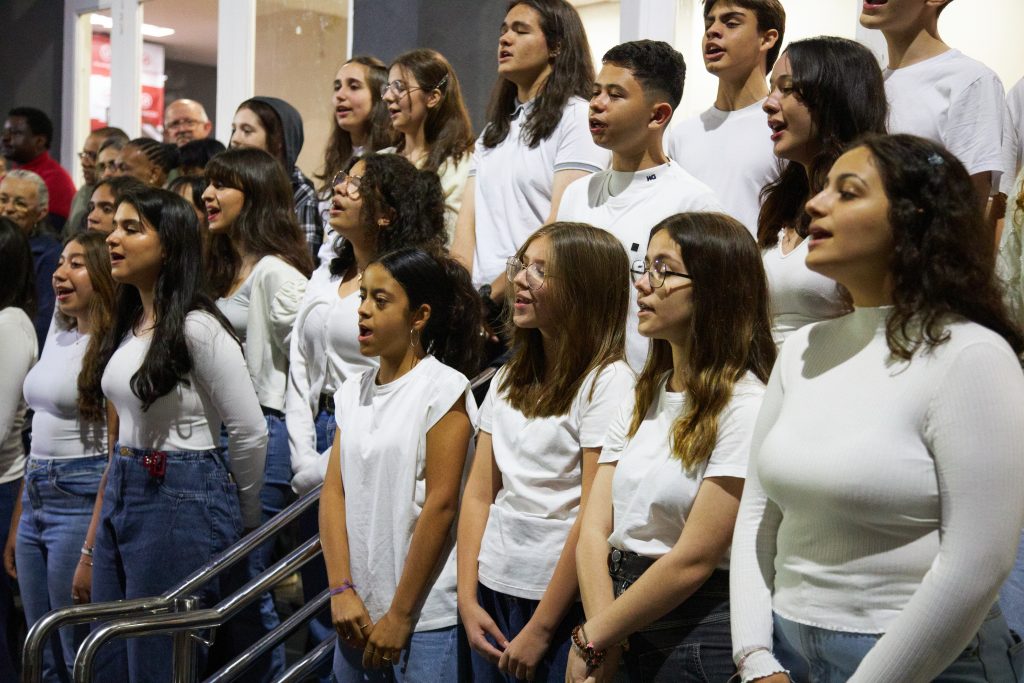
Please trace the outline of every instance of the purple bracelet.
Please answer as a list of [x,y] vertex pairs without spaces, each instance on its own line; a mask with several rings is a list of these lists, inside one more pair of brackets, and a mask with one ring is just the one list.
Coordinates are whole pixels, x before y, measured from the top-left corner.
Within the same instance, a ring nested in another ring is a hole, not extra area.
[[350,589],[354,590],[356,586],[348,580],[345,580],[340,587],[330,589],[329,594],[332,597],[340,594]]

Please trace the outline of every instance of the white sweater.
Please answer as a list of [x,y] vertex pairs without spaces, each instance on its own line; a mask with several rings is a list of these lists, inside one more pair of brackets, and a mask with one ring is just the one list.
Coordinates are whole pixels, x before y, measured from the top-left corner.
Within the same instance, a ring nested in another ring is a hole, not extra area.
[[22,433],[27,407],[22,395],[22,388],[25,377],[37,359],[38,345],[36,334],[31,320],[21,308],[10,306],[0,310],[0,342],[2,350],[0,354],[0,483],[6,483],[20,478],[23,473],[25,456],[22,441]]
[[792,621],[838,631],[883,634],[850,680],[862,683],[907,683],[930,681],[950,664],[976,633],[1012,566],[1024,516],[1024,419],[1024,376],[1013,352],[996,333],[970,322],[948,324],[949,340],[932,351],[920,350],[910,363],[893,360],[885,341],[885,322],[891,307],[858,309],[847,316],[801,328],[789,338],[774,369],[754,435],[748,476],[732,545],[733,648],[736,661],[751,651],[740,673],[744,682],[782,669],[768,651],[753,652],[772,645],[772,611]]
[[225,426],[228,436],[229,469],[237,485],[243,521],[247,528],[257,527],[262,519],[259,494],[263,481],[267,436],[266,424],[247,372],[240,348],[221,324],[207,312],[191,311],[186,319],[185,332],[192,363],[187,385],[182,382],[143,411],[141,401],[130,388],[131,379],[141,366],[152,340],[152,335],[140,337],[129,332],[107,364],[101,382],[104,395],[115,406],[119,419],[118,444],[135,448],[180,451],[199,451],[217,448],[220,444],[221,424]]

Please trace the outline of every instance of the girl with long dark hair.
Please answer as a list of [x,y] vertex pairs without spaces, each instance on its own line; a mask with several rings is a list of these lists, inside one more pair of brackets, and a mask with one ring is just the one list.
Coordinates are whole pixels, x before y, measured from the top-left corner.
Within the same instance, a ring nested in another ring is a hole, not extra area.
[[412,248],[385,254],[368,265],[361,278],[358,341],[364,355],[378,357],[381,365],[346,381],[336,395],[338,429],[331,452],[320,508],[321,540],[331,587],[331,615],[340,639],[334,651],[334,677],[340,683],[378,679],[428,683],[465,680],[465,672],[459,672],[454,542],[459,497],[476,417],[476,407],[467,377],[477,371],[481,358],[481,338],[473,333],[480,326],[480,305],[467,271],[455,261]]
[[[219,309],[226,317],[246,351],[246,364],[266,421],[268,441],[261,498],[264,523],[286,507],[291,498],[290,482],[292,474],[284,409],[288,370],[289,338],[313,265],[294,215],[288,181],[279,163],[264,150],[236,147],[212,158],[205,171],[209,183],[203,194],[208,224],[207,282]],[[224,640],[238,640],[227,649],[236,650],[254,643],[258,635],[275,627],[279,621],[269,592],[261,599],[259,622],[248,610],[237,623],[228,625]],[[271,564],[273,544],[268,542],[249,556],[248,578],[255,577]],[[269,671],[283,671],[283,647],[273,650],[274,663],[265,667]]]
[[[100,392],[83,392],[78,387],[97,386],[102,370],[98,363],[99,343],[111,325],[117,290],[110,273],[110,259],[104,234],[90,232],[67,239],[53,279],[58,308],[54,328],[40,358],[24,381],[24,396],[33,413],[31,448],[26,468],[16,549],[9,538],[8,571],[17,577],[29,628],[49,611],[90,600],[92,549],[85,542],[100,482],[108,461],[107,412]],[[83,626],[64,628],[43,651],[43,680],[50,682],[70,681],[75,654],[89,627]]]
[[1024,378],[1020,365],[1024,337],[1007,315],[993,272],[992,245],[979,238],[984,226],[967,170],[944,148],[921,138],[899,135],[866,137],[834,162],[822,191],[806,204],[810,215],[808,267],[844,286],[855,303],[853,313],[798,330],[785,344],[770,380],[752,443],[751,461],[732,548],[733,648],[742,680],[787,681],[786,669],[794,679],[888,682],[1018,681],[1022,654],[996,603],[998,590],[1012,567],[1024,517],[1020,483],[1024,478]]
[[[576,559],[586,617],[573,642],[592,643],[592,649],[574,647],[569,659],[570,680],[582,682],[596,671],[609,681],[621,656],[630,681],[697,678],[724,681],[736,671],[731,658],[729,623],[729,544],[745,476],[751,435],[775,353],[769,321],[767,288],[759,251],[743,225],[723,214],[689,213],[670,217],[653,228],[646,257],[631,268],[640,304],[640,333],[652,339],[652,347],[631,399],[623,404],[610,426],[581,527]],[[628,638],[629,647],[620,652],[618,644]]]
[[622,398],[631,389],[635,376],[623,360],[629,291],[628,258],[618,239],[602,229],[579,223],[555,223],[538,229],[507,263],[508,297],[512,315],[513,356],[494,378],[482,408],[477,451],[463,500],[459,524],[459,608],[472,652],[473,676],[478,681],[508,681],[519,679],[564,682],[570,632],[583,615],[576,599],[578,585],[575,562],[580,510],[585,507],[608,424]]
[[393,127],[401,136],[393,151],[409,160],[418,168],[438,173],[445,197],[446,221],[450,243],[461,204],[464,187],[468,175],[473,144],[472,126],[462,96],[458,79],[449,62],[438,51],[422,48],[402,54],[393,61],[390,67],[387,84],[382,90],[382,97],[387,107]]
[[[385,63],[373,56],[358,55],[341,65],[333,81],[331,134],[325,149],[322,172],[314,177],[320,182],[318,191],[320,215],[325,216],[330,207],[334,190],[333,182],[338,173],[348,168],[351,158],[392,146],[395,135],[391,128],[387,109],[381,98],[382,89],[387,83],[388,70]],[[318,253],[318,265],[326,267],[334,256],[334,249],[337,236],[324,218],[324,242]]]
[[804,209],[805,202],[822,188],[829,169],[847,145],[864,133],[885,133],[887,106],[881,71],[873,54],[864,46],[850,40],[833,37],[818,37],[795,42],[784,51],[773,68],[770,93],[764,104],[776,156],[789,162],[777,180],[763,188],[757,235],[769,281],[773,320],[773,332],[778,344],[799,327],[820,320],[835,317],[848,311],[848,302],[832,281],[808,270],[804,264],[807,251],[807,231],[810,220]]
[[[19,225],[5,217],[0,217],[0,302],[0,336],[4,341],[4,351],[0,356],[0,535],[4,535],[5,565],[9,554],[9,539],[17,533],[11,523],[16,517],[19,505],[19,494],[24,468],[25,456],[22,434],[27,407],[22,394],[22,386],[26,375],[37,359],[39,343],[32,319],[35,313],[36,287],[33,259],[28,241]],[[17,675],[13,656],[7,645],[9,631],[15,612],[11,583],[6,575],[0,575],[0,676],[7,680],[15,680]]]
[[120,176],[118,177],[105,178],[96,183],[86,208],[85,225],[87,230],[101,233],[105,235],[113,231],[113,218],[116,206],[120,199],[121,194],[127,189],[145,185],[132,176]]
[[609,154],[594,144],[590,135],[588,102],[594,81],[594,70],[586,34],[576,10],[565,0],[511,0],[501,27],[498,45],[498,79],[492,92],[485,128],[476,144],[453,242],[453,255],[471,266],[476,286],[491,285],[490,295],[494,302],[501,302],[505,284],[503,273],[506,259],[514,255],[536,226],[554,221],[562,194],[571,181],[606,167]]
[[[357,341],[360,273],[378,256],[402,247],[413,247],[438,255],[444,251],[444,199],[436,173],[416,170],[410,162],[394,154],[370,154],[352,159],[348,168],[337,175],[327,224],[342,238],[329,273],[318,270],[311,280],[297,316],[290,343],[289,376],[285,406],[293,476],[292,489],[301,495],[322,482],[336,425],[334,394],[343,382],[379,365],[376,357],[363,355]],[[310,600],[328,585],[323,563],[313,562],[302,567],[303,593]],[[316,618],[310,625],[311,637],[318,643],[333,632],[329,619]],[[318,533],[316,505],[299,519],[301,532],[306,536]]]
[[[84,546],[93,553],[92,599],[97,602],[158,595],[237,540],[244,529],[256,528],[261,520],[260,498],[267,436],[265,424],[239,344],[227,321],[204,291],[199,225],[193,210],[183,198],[168,191],[148,188],[125,191],[115,213],[115,229],[107,238],[113,279],[120,284],[114,321],[100,345],[98,365],[103,368],[101,391],[118,416],[111,429],[118,436]],[[98,663],[98,680],[162,682],[170,678],[171,643],[168,637],[149,637],[111,643]],[[209,605],[219,599],[219,584],[213,581],[199,595]],[[222,424],[227,434],[227,449],[220,447]]]

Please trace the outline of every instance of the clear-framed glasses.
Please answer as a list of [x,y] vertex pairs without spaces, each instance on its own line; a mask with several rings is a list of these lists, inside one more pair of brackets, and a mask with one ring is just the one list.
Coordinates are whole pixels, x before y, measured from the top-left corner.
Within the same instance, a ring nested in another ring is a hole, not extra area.
[[649,263],[646,259],[633,261],[630,269],[633,282],[636,283],[646,274],[648,274],[651,286],[655,288],[661,287],[664,283],[667,276],[675,276],[684,278],[692,283],[692,278],[689,274],[677,272],[670,270],[664,263],[657,259],[653,263]]
[[362,178],[363,177],[351,175],[344,171],[340,171],[334,177],[332,181],[332,187],[336,187],[340,185],[344,185],[347,195],[351,198],[356,200],[359,196]]
[[396,80],[382,85],[380,93],[382,98],[386,97],[389,91],[393,92],[396,97],[400,98],[413,91],[423,89],[419,87],[408,87],[404,81],[400,80]]
[[82,151],[78,153],[78,158],[83,161],[88,160],[95,161],[97,157],[97,153],[88,151]]
[[540,289],[543,286],[545,278],[545,272],[537,263],[531,263],[528,267],[517,257],[513,256],[508,259],[506,263],[506,276],[509,283],[513,283],[515,279],[521,271],[525,270],[527,287],[532,291]]

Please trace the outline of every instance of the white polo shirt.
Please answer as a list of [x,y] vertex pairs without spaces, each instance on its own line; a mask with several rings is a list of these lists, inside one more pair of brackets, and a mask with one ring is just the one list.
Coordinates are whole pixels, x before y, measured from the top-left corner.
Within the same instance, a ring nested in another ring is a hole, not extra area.
[[[645,257],[651,229],[667,217],[684,212],[721,212],[722,208],[712,190],[672,161],[662,165],[633,173],[608,170],[577,180],[570,184],[563,195],[557,216],[558,220],[588,223],[609,231],[621,241],[631,261]],[[626,329],[627,361],[634,370],[640,371],[646,359],[649,341],[638,333],[636,290],[630,286],[630,306]]]
[[723,111],[713,106],[699,115],[681,122],[673,127],[666,138],[666,154],[692,175],[708,185],[715,191],[725,211],[744,224],[756,239],[757,219],[760,209],[760,193],[763,187],[778,178],[783,163],[775,156],[762,100],[738,111]]
[[600,171],[608,166],[610,154],[593,143],[589,130],[589,104],[581,98],[573,97],[567,103],[560,122],[553,133],[532,149],[523,135],[523,128],[534,101],[520,104],[513,115],[508,136],[496,147],[488,149],[483,145],[483,135],[477,140],[469,173],[470,177],[475,177],[475,222],[476,244],[473,266],[473,280],[475,287],[490,283],[503,272],[507,258],[513,255],[529,235],[546,222],[551,210],[552,190],[555,172],[565,170]]
[[889,132],[914,134],[942,144],[962,162],[970,174],[992,172],[993,186],[997,188],[1003,167],[1002,156],[1003,121],[1005,109],[1004,88],[998,76],[983,64],[953,48],[941,54],[910,66],[884,70],[885,88],[890,107]]

